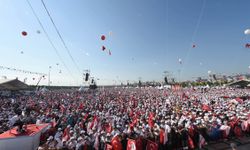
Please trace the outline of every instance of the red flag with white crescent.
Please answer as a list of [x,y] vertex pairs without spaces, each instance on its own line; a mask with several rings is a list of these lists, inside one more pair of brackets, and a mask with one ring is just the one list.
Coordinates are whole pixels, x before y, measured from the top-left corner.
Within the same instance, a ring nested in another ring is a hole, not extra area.
[[122,150],[122,144],[119,139],[118,136],[116,136],[112,139],[111,143],[113,150]]
[[158,150],[158,144],[152,141],[150,141],[148,140],[146,148],[146,150]]
[[125,150],[137,150],[136,147],[136,141],[132,139],[128,139],[127,144],[127,149]]

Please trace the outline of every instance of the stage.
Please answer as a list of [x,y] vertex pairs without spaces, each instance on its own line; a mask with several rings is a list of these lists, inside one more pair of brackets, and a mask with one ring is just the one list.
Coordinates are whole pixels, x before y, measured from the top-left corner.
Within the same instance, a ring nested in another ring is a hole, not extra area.
[[1,134],[0,135],[0,150],[14,150],[18,149],[33,150],[38,148],[40,140],[41,133],[44,133],[48,127],[48,124],[43,124],[39,125],[33,124],[29,124],[31,125],[27,125],[27,132],[20,134],[19,135],[16,131],[17,127],[13,128],[12,129]]

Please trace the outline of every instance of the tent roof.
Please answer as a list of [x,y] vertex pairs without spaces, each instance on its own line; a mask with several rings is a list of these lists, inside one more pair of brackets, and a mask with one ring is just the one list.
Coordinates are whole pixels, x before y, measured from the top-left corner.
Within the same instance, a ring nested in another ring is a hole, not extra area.
[[17,79],[0,79],[0,90],[18,90],[27,89],[29,86],[23,82],[22,82]]
[[249,85],[250,83],[250,81],[245,79],[243,80],[241,80],[233,82],[228,84],[230,86],[238,86],[236,85],[243,87],[245,87]]

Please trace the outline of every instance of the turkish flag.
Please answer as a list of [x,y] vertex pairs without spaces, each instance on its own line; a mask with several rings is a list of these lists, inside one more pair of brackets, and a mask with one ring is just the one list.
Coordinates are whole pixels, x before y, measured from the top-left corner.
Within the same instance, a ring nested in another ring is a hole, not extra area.
[[82,103],[81,103],[78,109],[82,110],[84,108],[84,104]]
[[211,111],[211,109],[208,105],[204,104],[203,103],[202,109],[206,111]]
[[190,149],[194,149],[195,147],[192,139],[189,135],[188,138],[188,146]]
[[234,133],[237,138],[238,136],[238,138],[243,136],[242,131],[240,127],[236,126],[234,129]]
[[154,119],[153,121],[154,115],[154,113],[150,112],[149,114],[148,123],[151,128],[153,128],[154,124]]
[[136,141],[132,139],[128,139],[127,144],[127,149],[125,150],[137,150],[136,147]]
[[136,139],[136,150],[143,150],[143,140],[140,136],[140,138]]
[[106,146],[105,150],[112,150],[112,145],[108,144],[106,144]]
[[111,133],[112,131],[112,127],[111,123],[107,123],[109,124],[106,124],[103,126],[105,131],[108,133]]
[[64,113],[66,109],[64,105],[60,105],[60,110],[63,114]]
[[111,143],[113,150],[122,150],[122,145],[118,137],[119,136],[115,136],[112,140]]
[[98,120],[97,116],[94,116],[94,117],[91,123],[90,128],[91,129],[98,124]]
[[86,121],[88,117],[88,113],[87,112],[83,118],[83,121]]
[[158,144],[152,141],[150,141],[148,140],[146,148],[146,150],[158,150]]
[[162,129],[161,128],[159,135],[160,139],[160,143],[163,144],[164,144],[164,139],[165,131]]
[[243,99],[242,99],[238,97],[234,99],[241,104],[243,103]]
[[63,139],[66,141],[68,141],[70,137],[70,127],[69,129],[68,127],[64,129],[63,135]]

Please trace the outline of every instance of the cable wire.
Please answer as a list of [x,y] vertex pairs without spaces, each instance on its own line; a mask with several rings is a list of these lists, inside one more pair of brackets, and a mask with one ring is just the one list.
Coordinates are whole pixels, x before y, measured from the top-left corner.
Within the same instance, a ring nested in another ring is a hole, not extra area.
[[52,47],[58,57],[62,63],[63,65],[66,69],[72,78],[76,81],[77,81],[74,77],[69,69],[63,59],[60,55],[57,49],[53,43],[51,39],[48,34],[39,18],[34,9],[29,1],[30,0],[26,0],[26,1],[31,9],[33,14],[41,27],[45,35]]
[[62,36],[53,19],[43,0],[41,0],[42,3],[44,8],[46,11],[46,12],[50,19],[58,35],[60,39],[63,44],[63,45],[65,48],[72,61],[77,69],[78,69],[79,73],[81,73],[81,72],[76,62],[71,54],[71,53]]

